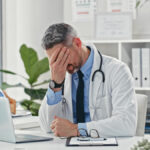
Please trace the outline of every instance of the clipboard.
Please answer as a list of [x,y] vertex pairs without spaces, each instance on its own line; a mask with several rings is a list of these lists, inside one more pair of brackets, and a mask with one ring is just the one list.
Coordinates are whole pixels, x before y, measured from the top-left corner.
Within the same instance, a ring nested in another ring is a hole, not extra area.
[[67,138],[66,142],[66,146],[118,146],[118,143],[116,138],[107,138],[106,140],[102,140],[98,141],[99,140],[85,141],[80,141],[79,142],[78,137],[69,137],[71,138]]

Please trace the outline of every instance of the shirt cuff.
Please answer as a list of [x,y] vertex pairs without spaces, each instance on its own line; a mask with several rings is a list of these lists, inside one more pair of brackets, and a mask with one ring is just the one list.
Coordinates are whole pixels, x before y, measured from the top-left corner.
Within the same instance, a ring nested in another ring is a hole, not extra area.
[[55,92],[51,89],[49,87],[46,94],[47,100],[47,104],[49,105],[53,105],[59,103],[61,101],[62,91],[63,90],[57,91],[59,92]]
[[78,123],[78,130],[81,136],[87,136],[88,132],[87,133],[87,128],[86,123]]

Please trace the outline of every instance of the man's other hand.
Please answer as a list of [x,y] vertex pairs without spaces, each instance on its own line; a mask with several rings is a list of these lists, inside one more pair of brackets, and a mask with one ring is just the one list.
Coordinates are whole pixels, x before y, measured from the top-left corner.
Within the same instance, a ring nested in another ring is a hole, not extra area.
[[77,124],[74,124],[69,121],[70,120],[63,119],[59,117],[55,116],[53,121],[52,122],[51,126],[50,126],[55,136],[66,137],[76,136],[80,133],[78,133],[78,128]]

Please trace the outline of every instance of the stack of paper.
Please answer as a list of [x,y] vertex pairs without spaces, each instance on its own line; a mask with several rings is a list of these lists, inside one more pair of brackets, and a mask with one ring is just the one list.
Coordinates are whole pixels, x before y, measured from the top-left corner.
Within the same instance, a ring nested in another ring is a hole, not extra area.
[[19,117],[13,118],[14,127],[15,129],[24,130],[36,130],[38,127],[38,131],[40,129],[39,120],[38,122],[38,117],[32,116],[31,115],[29,116]]

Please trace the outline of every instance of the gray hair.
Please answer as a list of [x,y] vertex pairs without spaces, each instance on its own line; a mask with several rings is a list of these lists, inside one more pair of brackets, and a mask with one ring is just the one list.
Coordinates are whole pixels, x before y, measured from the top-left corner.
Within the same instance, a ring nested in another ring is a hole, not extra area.
[[57,23],[59,24],[54,24],[49,27],[46,31],[42,39],[42,47],[47,50],[48,49],[53,47],[54,45],[62,43],[67,46],[71,46],[72,44],[72,42],[73,38],[77,36],[77,34],[74,28],[68,24],[62,23]]

